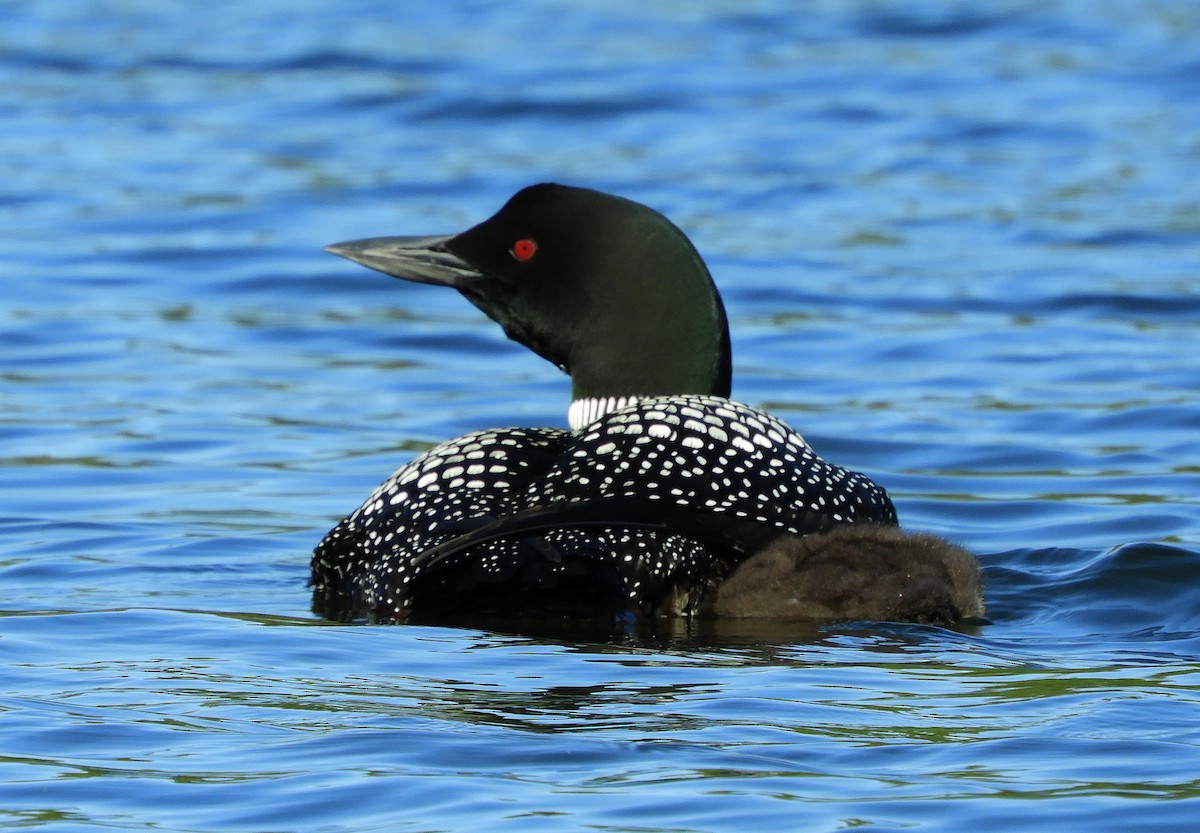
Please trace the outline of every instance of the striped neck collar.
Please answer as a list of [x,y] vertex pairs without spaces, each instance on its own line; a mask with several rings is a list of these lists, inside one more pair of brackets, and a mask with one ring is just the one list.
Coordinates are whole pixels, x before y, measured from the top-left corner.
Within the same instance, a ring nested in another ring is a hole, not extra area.
[[572,400],[568,410],[568,420],[572,431],[578,431],[612,411],[638,402],[639,397],[630,396],[626,397],[589,398]]

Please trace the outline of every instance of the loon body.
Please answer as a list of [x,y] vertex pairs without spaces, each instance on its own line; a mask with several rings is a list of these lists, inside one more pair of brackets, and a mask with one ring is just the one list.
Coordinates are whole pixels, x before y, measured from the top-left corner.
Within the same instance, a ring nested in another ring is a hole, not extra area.
[[824,533],[781,537],[743,563],[715,589],[710,605],[712,612],[723,618],[817,621],[866,619],[941,624],[982,617],[984,611],[978,562],[968,551],[928,533],[906,533],[895,527],[859,524],[836,527]]
[[521,190],[494,216],[459,235],[368,239],[330,246],[327,250],[398,278],[454,287],[517,340],[571,375],[570,429],[492,429],[443,442],[402,467],[320,542],[311,561],[315,611],[331,618],[434,622],[493,613],[563,615],[578,618],[687,613],[712,607],[713,591],[732,569],[783,536],[790,539],[849,525],[896,526],[896,514],[886,493],[863,475],[826,463],[783,421],[730,399],[730,351],[726,313],[706,267],[684,234],[660,214],[635,202],[589,190],[544,183]]

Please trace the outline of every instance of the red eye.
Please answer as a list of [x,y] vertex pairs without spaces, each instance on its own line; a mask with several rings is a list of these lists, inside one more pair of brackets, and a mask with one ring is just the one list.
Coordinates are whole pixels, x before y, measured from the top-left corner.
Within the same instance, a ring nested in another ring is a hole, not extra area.
[[510,252],[514,259],[522,262],[530,260],[537,253],[537,245],[534,240],[527,238],[523,238],[515,241]]

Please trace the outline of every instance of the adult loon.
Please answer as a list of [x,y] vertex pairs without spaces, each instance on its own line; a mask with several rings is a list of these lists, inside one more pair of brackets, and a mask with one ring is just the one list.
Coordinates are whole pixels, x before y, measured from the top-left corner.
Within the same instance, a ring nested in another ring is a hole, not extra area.
[[[400,279],[455,288],[516,340],[571,375],[572,399],[568,415],[571,429],[487,429],[439,444],[399,469],[318,544],[312,560],[313,610],[332,619],[366,617],[379,622],[452,622],[466,616],[528,614],[590,618],[690,613],[713,606],[714,589],[735,566],[778,539],[818,534],[849,524],[895,527],[897,518],[886,492],[863,475],[822,461],[796,432],[773,416],[729,399],[731,370],[728,325],[721,298],[699,254],[681,231],[657,211],[615,195],[555,184],[540,184],[520,190],[491,218],[455,236],[374,238],[331,245],[326,250]],[[746,613],[745,594],[731,608]]]

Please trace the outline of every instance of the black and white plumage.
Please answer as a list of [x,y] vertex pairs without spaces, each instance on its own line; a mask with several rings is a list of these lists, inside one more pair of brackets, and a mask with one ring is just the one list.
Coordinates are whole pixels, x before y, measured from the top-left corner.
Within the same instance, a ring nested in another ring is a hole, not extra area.
[[313,609],[330,618],[454,623],[494,616],[566,616],[576,621],[686,613],[711,608],[712,590],[736,566],[781,538],[793,539],[851,524],[895,527],[897,518],[886,492],[864,476],[822,461],[796,432],[775,417],[729,399],[731,368],[728,327],[722,301],[700,256],[678,228],[646,206],[595,191],[548,184],[522,189],[492,218],[455,236],[411,238],[374,238],[331,246],[330,251],[405,280],[454,287],[518,341],[567,372],[572,381],[571,430],[511,428],[480,431],[437,445],[400,469],[321,541],[312,558]]
[[[749,553],[781,535],[807,533],[853,522],[895,523],[895,513],[885,493],[864,476],[824,462],[787,424],[765,413],[721,397],[688,395],[642,399],[608,412],[576,432],[547,429],[503,429],[478,432],[440,444],[397,471],[319,544],[313,572],[330,591],[320,603],[329,612],[366,614],[377,620],[402,621],[412,616],[438,618],[451,609],[511,606],[511,594],[549,608],[560,590],[572,591],[561,612],[582,615],[630,610],[640,614],[692,611],[709,587]],[[444,553],[430,550],[473,533],[483,539]],[[340,600],[358,599],[359,610],[338,611]],[[502,519],[515,519],[506,527],[487,529]],[[583,584],[594,589],[578,599]]]

